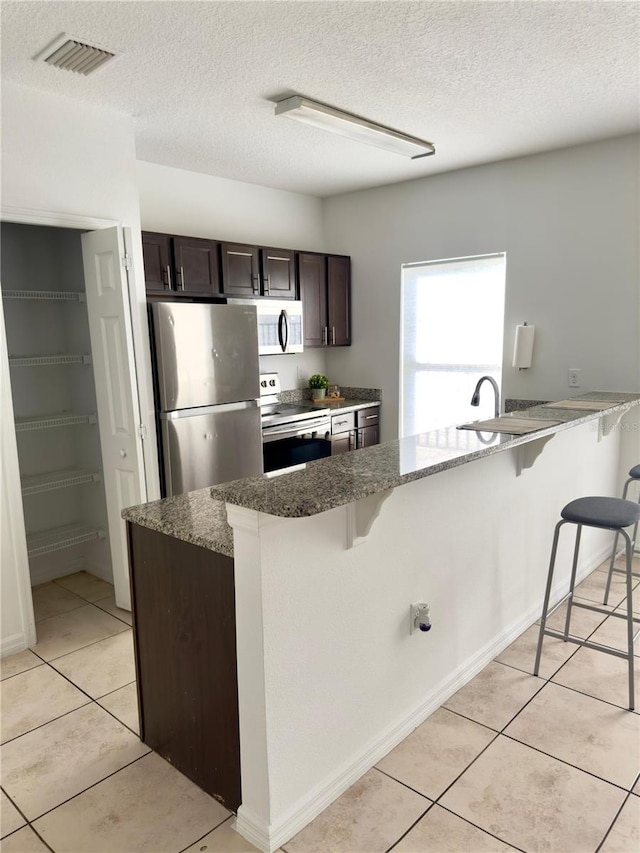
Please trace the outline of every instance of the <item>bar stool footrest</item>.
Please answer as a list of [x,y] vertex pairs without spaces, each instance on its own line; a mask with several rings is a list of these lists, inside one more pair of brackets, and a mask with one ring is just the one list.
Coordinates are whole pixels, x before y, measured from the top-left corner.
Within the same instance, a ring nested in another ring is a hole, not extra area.
[[[629,660],[629,652],[623,651],[601,644],[588,641],[573,635],[566,635],[561,632],[545,628],[543,632],[544,636],[550,636],[568,642],[598,651],[604,652],[614,656]],[[638,636],[639,630],[633,638]]]

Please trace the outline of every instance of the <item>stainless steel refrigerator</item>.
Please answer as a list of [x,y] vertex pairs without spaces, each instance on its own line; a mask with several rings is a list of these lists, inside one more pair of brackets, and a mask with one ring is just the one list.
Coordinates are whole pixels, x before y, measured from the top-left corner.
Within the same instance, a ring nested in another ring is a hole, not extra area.
[[263,474],[263,466],[259,400],[260,396],[257,323],[255,306],[167,302],[154,302],[151,307],[154,346],[157,400],[162,450],[164,493],[169,496],[236,479]]

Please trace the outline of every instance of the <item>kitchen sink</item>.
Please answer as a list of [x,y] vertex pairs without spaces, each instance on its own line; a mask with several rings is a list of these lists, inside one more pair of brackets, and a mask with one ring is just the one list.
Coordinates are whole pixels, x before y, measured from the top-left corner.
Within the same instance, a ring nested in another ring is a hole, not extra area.
[[499,417],[471,422],[459,426],[456,428],[485,432],[502,433],[516,435],[523,435],[548,428],[563,422],[556,420],[548,420],[537,418],[516,417],[509,415],[505,415]]

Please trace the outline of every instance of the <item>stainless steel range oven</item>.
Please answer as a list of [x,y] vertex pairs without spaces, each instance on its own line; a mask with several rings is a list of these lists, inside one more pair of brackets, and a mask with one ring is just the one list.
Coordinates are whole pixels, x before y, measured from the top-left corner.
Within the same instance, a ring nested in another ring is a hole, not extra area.
[[264,470],[266,473],[323,458],[331,455],[331,420],[330,413],[310,403],[282,403],[278,402],[279,382],[277,374],[262,374],[260,378],[261,392],[261,412]]

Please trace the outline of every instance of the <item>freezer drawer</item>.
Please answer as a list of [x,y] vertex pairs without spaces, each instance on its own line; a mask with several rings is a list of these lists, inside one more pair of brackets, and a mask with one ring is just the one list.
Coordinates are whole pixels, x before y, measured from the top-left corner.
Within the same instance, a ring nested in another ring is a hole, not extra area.
[[260,413],[255,401],[245,403],[164,413],[160,414],[163,451],[165,490],[167,497],[237,479],[262,475],[263,470]]

